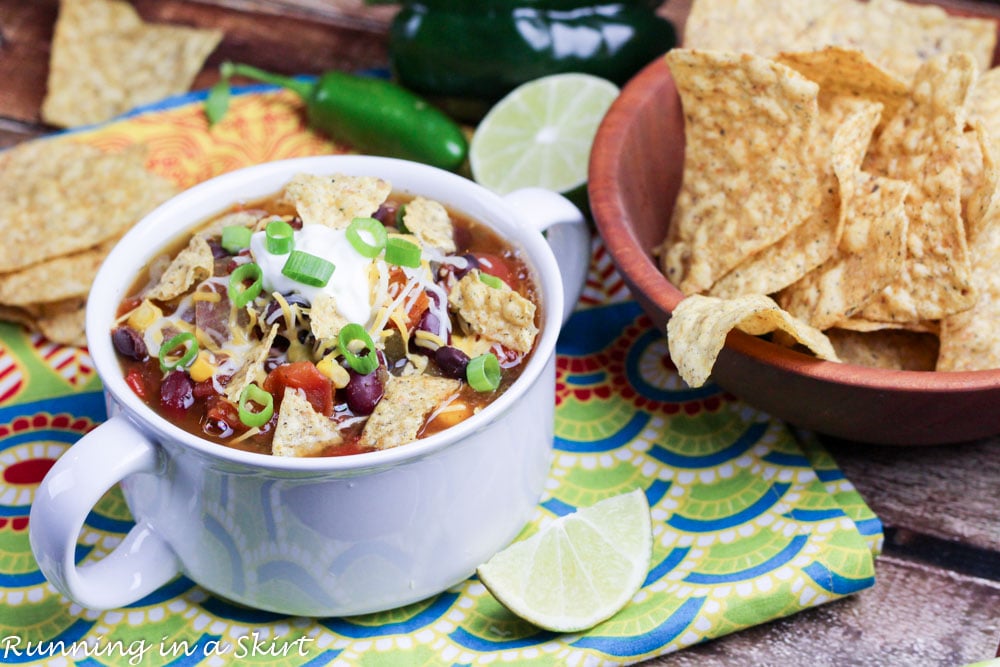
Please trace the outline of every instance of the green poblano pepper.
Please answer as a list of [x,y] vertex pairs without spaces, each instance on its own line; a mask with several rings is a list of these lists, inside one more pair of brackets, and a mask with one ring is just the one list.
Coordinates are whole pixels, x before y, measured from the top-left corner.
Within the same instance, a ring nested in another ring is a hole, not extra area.
[[571,71],[595,74],[621,86],[641,68],[676,45],[674,25],[656,13],[663,0],[634,0],[626,2],[581,2],[577,0],[405,0],[390,26],[389,53],[393,74],[401,84],[433,100],[459,118],[474,120],[518,84],[550,74]]

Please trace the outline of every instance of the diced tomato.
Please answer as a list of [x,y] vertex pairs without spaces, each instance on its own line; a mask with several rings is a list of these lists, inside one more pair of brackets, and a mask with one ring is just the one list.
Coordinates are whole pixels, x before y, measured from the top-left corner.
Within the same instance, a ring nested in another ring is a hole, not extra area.
[[331,416],[333,405],[333,393],[332,382],[316,368],[312,362],[306,361],[293,362],[295,363],[282,364],[269,373],[263,384],[263,389],[274,396],[276,410],[284,394],[285,388],[290,387],[302,390],[310,403],[316,411],[326,416]]
[[[425,291],[421,291],[408,311],[407,326],[410,330],[414,329],[419,323],[424,314],[428,309],[430,305],[430,300]],[[406,285],[407,279],[404,272],[399,267],[391,267],[389,277],[389,293],[394,296],[398,295],[401,288]]]
[[142,373],[139,369],[134,368],[129,370],[125,377],[126,383],[139,398],[143,399],[147,399],[147,391]]
[[242,423],[239,417],[238,408],[219,394],[213,394],[206,399],[206,419],[210,422],[222,422],[229,426],[229,428],[235,431],[245,431],[247,427]]
[[479,252],[474,252],[473,254],[479,263],[480,271],[494,276],[500,279],[510,286],[516,289],[517,287],[516,279],[507,262],[501,257],[495,254]]

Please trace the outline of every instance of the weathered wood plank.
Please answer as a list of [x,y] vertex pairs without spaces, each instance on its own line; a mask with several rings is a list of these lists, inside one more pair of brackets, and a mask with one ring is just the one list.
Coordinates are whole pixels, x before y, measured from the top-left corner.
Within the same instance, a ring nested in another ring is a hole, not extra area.
[[[865,445],[840,441],[826,441],[828,448],[846,475],[885,524],[949,540],[955,540],[982,548],[1000,552],[1000,438],[971,443],[938,447],[911,448]],[[995,566],[1000,574],[1000,556]]]
[[1000,635],[1000,584],[945,572],[891,557],[882,557],[877,564],[877,583],[875,587],[850,598],[816,608],[648,662],[661,667],[787,667],[866,666],[870,665],[939,667],[954,667],[994,657]]

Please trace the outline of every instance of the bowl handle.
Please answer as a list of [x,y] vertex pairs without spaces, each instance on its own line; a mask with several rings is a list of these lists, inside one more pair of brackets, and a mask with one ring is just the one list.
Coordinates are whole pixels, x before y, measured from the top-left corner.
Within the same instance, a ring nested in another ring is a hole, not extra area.
[[544,234],[558,264],[562,280],[564,298],[562,324],[566,323],[575,308],[586,282],[591,256],[591,240],[589,227],[585,218],[579,209],[565,197],[551,190],[533,187],[512,191],[503,197],[516,211],[522,220]]
[[89,513],[106,491],[130,474],[142,472],[155,474],[163,468],[161,450],[124,417],[116,416],[106,421],[70,447],[57,461],[44,478],[32,503],[29,518],[29,537],[32,550],[42,572],[59,591],[82,606],[93,609],[113,609],[135,602],[168,582],[180,572],[180,561],[161,536],[149,525],[140,521],[111,552],[100,560],[76,567],[75,555],[78,536]]

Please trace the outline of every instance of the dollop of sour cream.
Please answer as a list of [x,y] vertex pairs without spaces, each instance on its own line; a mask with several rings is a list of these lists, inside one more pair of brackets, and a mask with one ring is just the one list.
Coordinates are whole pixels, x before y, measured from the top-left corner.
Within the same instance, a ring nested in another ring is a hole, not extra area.
[[365,324],[371,316],[372,307],[370,296],[368,273],[372,260],[363,256],[355,250],[347,239],[345,230],[332,228],[318,224],[309,224],[294,232],[294,249],[320,257],[334,264],[335,269],[328,283],[322,287],[314,287],[297,281],[283,274],[282,269],[290,253],[276,254],[268,251],[266,245],[266,233],[262,231],[252,234],[250,247],[254,260],[262,269],[262,287],[269,292],[298,293],[312,304],[320,292],[325,292],[334,298],[338,310],[349,321]]

